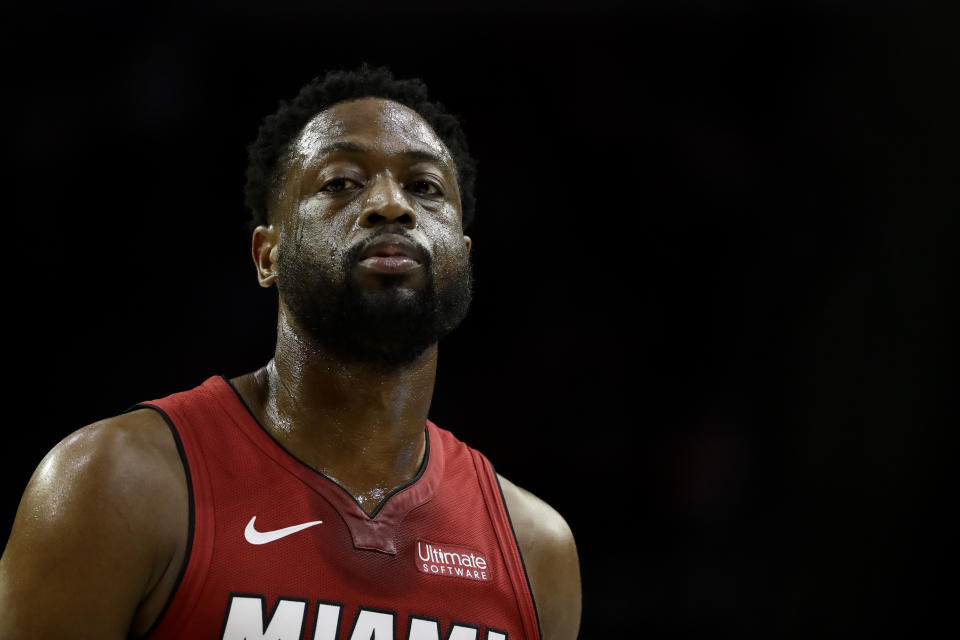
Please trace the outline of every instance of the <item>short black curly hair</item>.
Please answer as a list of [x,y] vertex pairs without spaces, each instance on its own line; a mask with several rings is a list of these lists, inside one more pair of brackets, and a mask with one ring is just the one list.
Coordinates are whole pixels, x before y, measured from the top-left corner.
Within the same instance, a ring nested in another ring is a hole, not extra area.
[[356,69],[331,71],[307,83],[290,103],[281,101],[277,111],[264,119],[256,138],[248,147],[248,164],[246,174],[245,201],[252,214],[251,228],[267,223],[270,198],[277,188],[285,167],[289,145],[317,114],[337,104],[367,97],[385,98],[404,105],[416,111],[432,128],[446,146],[455,163],[461,198],[463,227],[467,228],[473,221],[476,204],[474,189],[476,177],[476,162],[470,154],[461,124],[457,117],[447,112],[441,103],[428,101],[427,85],[418,78],[396,80],[388,67],[372,67],[365,63]]

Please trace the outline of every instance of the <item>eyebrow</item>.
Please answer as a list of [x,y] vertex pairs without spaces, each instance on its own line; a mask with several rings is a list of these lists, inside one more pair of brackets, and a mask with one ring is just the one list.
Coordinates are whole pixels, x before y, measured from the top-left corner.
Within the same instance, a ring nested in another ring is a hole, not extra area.
[[[342,151],[360,153],[371,153],[370,149],[362,145],[356,143],[345,141],[341,141],[332,143],[321,148],[318,153],[319,157],[324,157],[335,152]],[[420,149],[409,149],[399,152],[399,155],[406,157],[413,160],[420,160],[432,162],[443,167],[446,163],[442,157],[431,151]]]

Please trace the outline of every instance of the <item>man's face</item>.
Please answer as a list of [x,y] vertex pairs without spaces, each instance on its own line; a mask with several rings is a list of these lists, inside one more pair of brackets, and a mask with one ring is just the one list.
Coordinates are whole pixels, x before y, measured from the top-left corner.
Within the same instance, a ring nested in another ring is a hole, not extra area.
[[337,105],[317,115],[291,145],[290,163],[271,213],[272,226],[277,229],[277,278],[281,299],[296,323],[321,345],[342,359],[399,366],[410,363],[463,320],[471,298],[470,241],[462,232],[460,199],[454,162],[440,139],[414,110],[384,99],[368,98]]

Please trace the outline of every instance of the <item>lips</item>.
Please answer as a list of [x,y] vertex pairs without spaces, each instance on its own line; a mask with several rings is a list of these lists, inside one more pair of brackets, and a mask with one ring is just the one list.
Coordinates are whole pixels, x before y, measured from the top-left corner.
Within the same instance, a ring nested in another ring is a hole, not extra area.
[[423,262],[423,252],[417,245],[400,235],[387,233],[378,236],[364,247],[359,256],[359,265],[363,268],[382,273],[401,273],[418,268]]

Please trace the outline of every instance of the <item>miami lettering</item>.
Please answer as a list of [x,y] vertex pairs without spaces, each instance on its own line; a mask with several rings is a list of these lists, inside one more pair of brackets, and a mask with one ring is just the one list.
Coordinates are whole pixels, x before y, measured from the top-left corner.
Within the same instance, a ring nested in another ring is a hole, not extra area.
[[[280,597],[268,616],[265,596],[257,594],[233,594],[230,599],[220,640],[301,640],[308,617],[309,601],[301,599]],[[489,627],[485,627],[486,634],[481,636],[482,626],[463,623],[452,623],[445,635],[441,635],[441,623],[435,619],[413,615],[409,616],[406,633],[400,637],[397,632],[397,612],[360,606],[357,611],[347,636],[347,640],[509,640],[508,632]],[[338,640],[344,609],[341,603],[317,601],[312,635],[307,637],[313,640]]]

